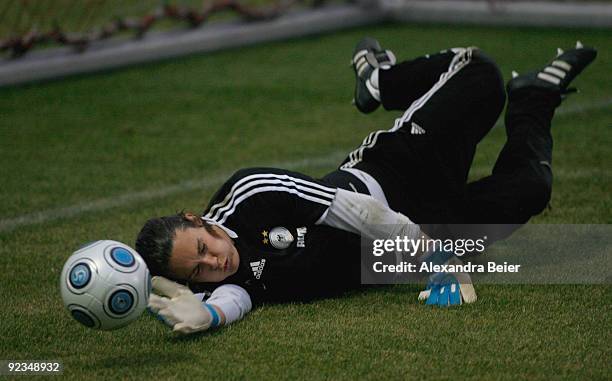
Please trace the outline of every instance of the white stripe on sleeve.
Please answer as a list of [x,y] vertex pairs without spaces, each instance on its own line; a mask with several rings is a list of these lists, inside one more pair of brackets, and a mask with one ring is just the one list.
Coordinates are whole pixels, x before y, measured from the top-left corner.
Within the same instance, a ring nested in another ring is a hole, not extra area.
[[227,219],[235,210],[238,205],[249,197],[262,192],[269,192],[273,191],[293,194],[303,199],[329,206],[334,198],[336,189],[324,186],[315,182],[305,180],[287,175],[267,174],[256,174],[244,178],[236,182],[222,201],[212,206],[209,212],[203,217],[224,223]]

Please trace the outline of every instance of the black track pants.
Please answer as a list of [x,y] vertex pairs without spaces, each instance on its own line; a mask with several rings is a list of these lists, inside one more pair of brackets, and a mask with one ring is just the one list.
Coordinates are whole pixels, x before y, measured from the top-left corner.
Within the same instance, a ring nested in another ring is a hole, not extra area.
[[[349,154],[341,167],[351,167],[367,171],[381,184],[391,208],[403,213],[422,226],[427,233],[436,237],[462,235],[453,224],[475,224],[477,235],[489,234],[491,241],[504,237],[544,209],[550,198],[552,179],[552,141],[550,125],[554,110],[559,103],[559,96],[534,89],[524,89],[510,95],[505,118],[507,140],[490,175],[473,183],[466,183],[477,145],[494,125],[503,109],[506,98],[502,77],[496,64],[476,48],[458,48],[400,63],[387,70],[379,70],[379,81],[382,105],[388,110],[397,110],[403,112],[391,129],[373,132],[365,138],[362,145]],[[489,226],[489,224],[506,224],[505,228]]]

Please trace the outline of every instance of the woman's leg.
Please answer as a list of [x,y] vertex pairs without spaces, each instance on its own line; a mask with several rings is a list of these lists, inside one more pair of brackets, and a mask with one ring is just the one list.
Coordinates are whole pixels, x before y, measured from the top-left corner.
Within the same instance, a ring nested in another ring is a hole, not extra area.
[[476,146],[494,124],[503,108],[505,97],[502,78],[495,63],[475,48],[458,48],[397,64],[386,70],[380,68],[378,82],[382,104],[387,109],[401,109],[405,112],[395,122],[393,128],[374,132],[367,136],[362,145],[352,152],[341,167],[348,168],[357,168],[369,173],[380,183],[392,208],[407,215],[416,222],[433,222],[446,221],[455,214],[454,207],[459,201],[465,199],[467,174],[471,165]]

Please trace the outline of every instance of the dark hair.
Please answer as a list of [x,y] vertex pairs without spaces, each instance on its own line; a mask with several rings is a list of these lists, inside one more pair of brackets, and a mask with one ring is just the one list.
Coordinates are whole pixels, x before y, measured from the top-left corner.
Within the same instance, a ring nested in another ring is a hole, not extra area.
[[135,244],[135,249],[142,257],[145,261],[152,275],[160,275],[165,277],[172,278],[168,266],[169,259],[171,255],[174,241],[178,229],[183,230],[190,228],[203,226],[210,233],[216,235],[211,225],[204,221],[202,226],[186,217],[185,212],[180,212],[175,215],[149,219],[138,234]]

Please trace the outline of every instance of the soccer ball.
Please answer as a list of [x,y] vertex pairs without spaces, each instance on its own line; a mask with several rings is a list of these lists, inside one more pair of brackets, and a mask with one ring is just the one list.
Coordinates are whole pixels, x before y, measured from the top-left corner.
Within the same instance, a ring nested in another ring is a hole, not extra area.
[[109,240],[100,240],[88,244],[73,253],[64,265],[60,280],[60,289],[64,304],[74,319],[89,328],[105,330],[110,330],[122,327],[137,319],[147,306],[151,287],[151,277],[144,260],[130,247],[120,242]]

